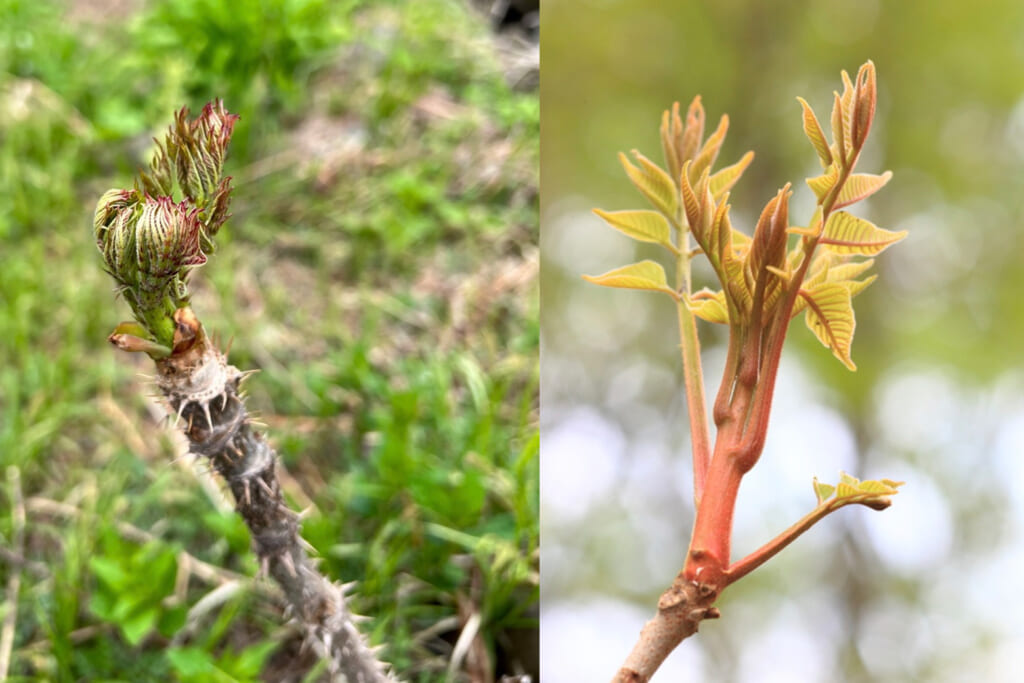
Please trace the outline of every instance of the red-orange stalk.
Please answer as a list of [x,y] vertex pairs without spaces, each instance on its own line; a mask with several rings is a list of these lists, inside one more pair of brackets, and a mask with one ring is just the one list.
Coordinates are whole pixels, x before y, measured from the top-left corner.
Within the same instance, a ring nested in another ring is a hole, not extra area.
[[[814,113],[803,100],[805,132],[818,154],[827,175],[808,181],[817,193],[823,181],[835,181],[819,200],[819,213],[807,229],[788,228],[788,185],[765,207],[741,265],[748,269],[738,274],[732,267],[738,263],[729,248],[728,191],[716,206],[713,200],[722,197],[722,184],[712,194],[708,172],[690,174],[689,170],[703,129],[703,111],[695,99],[683,130],[677,107],[663,118],[662,135],[668,161],[683,203],[671,220],[680,234],[675,297],[678,308],[686,389],[693,445],[696,518],[684,566],[659,601],[656,616],[644,626],[640,638],[613,681],[647,681],[671,650],[696,631],[701,621],[719,616],[714,603],[724,588],[759,567],[829,513],[850,503],[884,510],[899,483],[888,480],[861,482],[844,474],[838,487],[814,484],[819,503],[810,513],[760,548],[735,563],[731,563],[732,520],[742,477],[756,464],[764,448],[783,345],[798,297],[803,296],[818,321],[827,317],[802,288],[818,244],[834,210],[860,199],[841,196],[867,137],[875,110],[876,87],[873,64],[867,63],[858,73],[855,85],[843,72],[844,95],[836,94],[832,122],[834,145],[828,146]],[[704,310],[700,317],[730,324],[728,352],[722,379],[712,410],[717,434],[711,455],[694,313],[691,308],[690,265],[682,217],[715,268],[723,286],[721,305],[728,306],[728,321]],[[793,232],[803,236],[800,251],[787,261],[787,235]],[[722,140],[714,135],[705,145],[714,157]],[[747,278],[738,292],[730,287],[735,278]],[[834,335],[827,344],[839,356]],[[649,241],[649,234],[636,238]]]

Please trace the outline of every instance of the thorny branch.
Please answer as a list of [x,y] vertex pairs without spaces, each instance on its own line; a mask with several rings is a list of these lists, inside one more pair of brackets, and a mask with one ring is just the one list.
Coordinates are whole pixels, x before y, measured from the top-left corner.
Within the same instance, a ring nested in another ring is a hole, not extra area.
[[[133,190],[113,189],[102,195],[94,219],[95,237],[107,269],[131,307],[136,321],[121,323],[108,340],[123,350],[148,353],[157,365],[156,383],[187,436],[190,452],[206,458],[231,489],[237,511],[250,529],[253,547],[262,571],[275,579],[287,599],[288,610],[304,631],[305,643],[326,660],[331,674],[350,683],[374,683],[389,680],[385,666],[363,639],[344,597],[350,587],[332,583],[318,571],[299,533],[299,516],[285,505],[276,471],[277,456],[262,434],[254,428],[238,388],[246,375],[230,364],[210,340],[189,305],[188,278],[191,270],[204,264],[215,246],[212,240],[228,217],[232,178],[221,175],[236,116],[228,113],[220,101],[208,104],[196,119],[189,119],[186,108],[178,112],[147,171],[140,173]],[[175,203],[175,193],[184,197]]]

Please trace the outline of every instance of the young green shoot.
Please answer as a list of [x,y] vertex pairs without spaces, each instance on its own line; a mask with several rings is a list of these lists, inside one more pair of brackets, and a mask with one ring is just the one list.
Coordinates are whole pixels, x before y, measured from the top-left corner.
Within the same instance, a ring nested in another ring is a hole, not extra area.
[[[663,115],[661,128],[664,168],[634,150],[632,159],[619,155],[628,177],[653,206],[653,210],[594,211],[611,226],[638,241],[660,244],[669,253],[676,272],[671,286],[662,264],[647,259],[586,280],[604,286],[655,291],[670,296],[677,309],[682,361],[692,443],[696,519],[685,563],[671,587],[660,597],[657,614],[647,625],[614,681],[646,681],[679,642],[696,632],[701,620],[720,616],[713,604],[725,588],[763,564],[826,515],[846,505],[859,504],[880,510],[889,506],[901,483],[887,479],[862,481],[843,473],[835,486],[814,482],[817,504],[804,518],[755,551],[733,563],[731,549],[733,515],[741,479],[758,461],[764,448],[780,359],[790,321],[803,312],[807,326],[846,368],[856,370],[850,353],[856,324],[851,300],[877,278],[865,275],[876,255],[905,236],[905,232],[887,231],[843,209],[881,190],[892,174],[855,173],[874,118],[877,96],[875,67],[870,61],[862,66],[853,80],[843,71],[843,93],[835,93],[831,121],[831,144],[810,106],[802,98],[803,128],[822,166],[823,174],[806,180],[818,201],[805,225],[791,226],[789,215],[790,184],[785,184],[765,206],[751,236],[731,225],[729,193],[753,159],[751,151],[729,167],[713,170],[730,122],[724,115],[715,131],[704,139],[705,113],[698,96],[682,119],[678,103]],[[696,319],[729,327],[726,366],[711,410],[716,436],[711,441]],[[700,254],[708,260],[718,287],[693,290],[691,260]]]

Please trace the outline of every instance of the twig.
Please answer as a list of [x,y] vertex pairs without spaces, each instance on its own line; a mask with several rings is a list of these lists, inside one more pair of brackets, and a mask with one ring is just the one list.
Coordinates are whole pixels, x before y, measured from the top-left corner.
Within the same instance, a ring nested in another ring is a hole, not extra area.
[[[4,616],[2,631],[0,631],[0,681],[7,680],[14,640],[21,579],[21,567],[13,567],[7,584],[6,597],[8,609]],[[13,535],[12,542],[14,552],[21,556],[24,552],[24,530],[26,519],[24,503],[22,494],[19,469],[14,465],[7,468],[7,477],[11,494]]]
[[282,589],[292,613],[304,628],[306,641],[327,661],[332,676],[367,683],[390,680],[383,665],[355,627],[355,618],[349,611],[343,587],[328,580],[316,569],[299,534],[299,517],[284,501],[276,468],[278,455],[252,422],[238,388],[244,377],[211,343],[190,308],[175,313],[178,336],[195,340],[190,346],[176,345],[178,350],[168,358],[157,360],[158,383],[188,439],[191,453],[204,457],[229,485],[237,511],[251,531],[253,549],[263,572],[271,576]]

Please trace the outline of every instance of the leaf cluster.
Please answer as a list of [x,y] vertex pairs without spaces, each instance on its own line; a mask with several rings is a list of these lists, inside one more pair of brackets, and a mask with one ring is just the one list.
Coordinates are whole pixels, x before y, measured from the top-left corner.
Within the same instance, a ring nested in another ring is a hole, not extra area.
[[[634,149],[634,160],[619,155],[629,179],[652,205],[654,210],[594,211],[611,226],[637,241],[655,243],[666,249],[688,273],[675,287],[669,286],[663,267],[654,261],[643,261],[585,279],[604,286],[643,289],[667,293],[705,321],[729,325],[741,348],[754,337],[758,354],[768,353],[768,340],[778,336],[791,318],[803,312],[808,327],[849,369],[855,369],[850,353],[855,325],[852,298],[869,286],[875,276],[861,278],[874,261],[855,261],[855,257],[875,255],[905,236],[905,232],[891,232],[840,209],[873,195],[887,183],[892,173],[878,175],[853,173],[868,133],[875,108],[876,91],[874,66],[868,63],[858,73],[855,82],[843,71],[844,93],[835,93],[832,115],[832,143],[828,143],[813,110],[801,98],[804,130],[825,172],[806,181],[817,198],[817,207],[805,226],[792,226],[789,220],[790,185],[786,185],[766,204],[751,235],[734,227],[730,218],[730,191],[754,158],[750,151],[731,166],[713,170],[728,129],[729,119],[723,115],[716,129],[704,139],[705,113],[699,97],[695,98],[682,119],[678,103],[662,115],[661,136],[665,167],[661,167]],[[708,260],[721,288],[689,291],[689,258],[702,253]],[[697,248],[690,252],[689,241],[691,235]]]
[[[157,141],[157,150],[147,172],[141,170],[133,190],[111,189],[98,202],[94,217],[94,235],[108,272],[117,282],[120,290],[132,307],[137,323],[126,323],[116,330],[111,340],[125,350],[146,352],[156,358],[166,356],[172,340],[174,311],[188,304],[187,278],[192,268],[203,265],[214,248],[213,238],[229,216],[227,212],[231,194],[230,177],[222,177],[224,160],[237,116],[227,113],[221,100],[207,104],[194,120],[189,120],[187,107],[179,110],[163,142]],[[176,204],[173,198],[179,191],[184,198]]]

